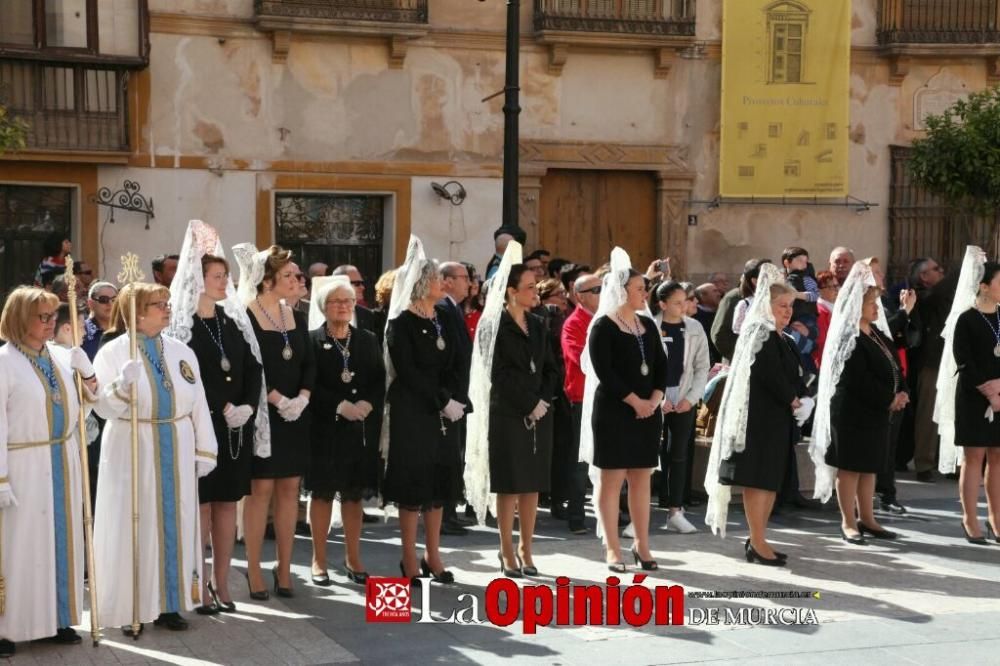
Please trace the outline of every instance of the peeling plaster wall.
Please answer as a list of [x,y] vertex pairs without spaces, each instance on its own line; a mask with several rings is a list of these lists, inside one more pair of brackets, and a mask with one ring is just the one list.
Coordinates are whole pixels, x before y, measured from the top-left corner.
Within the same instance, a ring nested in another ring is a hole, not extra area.
[[[376,172],[392,173],[396,162],[457,164],[467,175],[457,177],[470,193],[462,207],[465,241],[455,245],[455,210],[432,194],[428,183],[449,181],[453,176],[412,177],[412,227],[437,257],[460,256],[480,263],[492,253],[492,229],[499,225],[501,181],[488,176],[500,167],[503,137],[502,96],[481,102],[503,88],[505,3],[468,0],[431,0],[429,37],[411,42],[402,69],[390,69],[385,41],[334,37],[306,39],[294,36],[284,65],[272,63],[272,43],[265,34],[255,39],[152,34],[150,121],[141,130],[144,142],[159,157],[203,157],[209,165],[225,169],[247,159],[254,170],[267,171],[279,160],[286,171],[290,163],[365,162]],[[859,216],[849,209],[829,207],[726,206],[713,211],[695,207],[700,223],[688,229],[688,271],[696,277],[719,269],[735,274],[750,255],[777,256],[785,245],[804,244],[819,267],[833,245],[850,245],[861,255],[887,254],[890,145],[906,145],[919,135],[920,111],[987,85],[982,60],[914,61],[902,86],[889,85],[889,62],[876,54],[877,0],[853,1],[850,142],[850,193],[880,205]],[[657,79],[650,53],[572,49],[560,75],[549,73],[549,52],[531,39],[532,2],[522,2],[521,139],[685,145],[690,168],[695,174],[694,199],[711,199],[718,193],[720,62],[717,56],[677,60],[667,78]],[[245,173],[226,171],[226,178],[188,173],[192,191],[212,187],[240,214],[229,223],[236,241],[254,238],[254,192]],[[253,0],[151,0],[152,11],[252,18]],[[697,0],[697,35],[712,53],[721,37],[721,0]],[[175,177],[164,171],[128,170],[148,188],[171,187]],[[179,219],[200,215],[196,201],[177,205]],[[204,204],[214,211],[219,206],[206,195]]]
[[482,271],[493,253],[493,231],[501,224],[502,185],[500,179],[488,178],[459,178],[467,193],[467,198],[461,206],[456,207],[435,194],[431,187],[431,182],[442,184],[450,179],[445,177],[435,178],[420,177],[412,179],[411,212],[411,231],[421,238],[428,256],[441,260],[459,260],[470,261]]
[[106,278],[115,275],[120,268],[119,259],[126,252],[136,252],[140,257],[140,266],[148,280],[152,280],[150,261],[160,253],[179,253],[189,219],[200,219],[216,227],[231,260],[230,247],[238,243],[253,240],[256,187],[254,174],[249,172],[226,172],[221,177],[204,170],[178,169],[143,169],[112,167],[101,167],[98,174],[99,186],[118,189],[125,178],[137,180],[141,185],[143,195],[153,200],[156,217],[150,220],[150,230],[144,230],[145,217],[137,213],[115,211],[115,224],[106,224],[106,210],[101,209],[99,227],[102,234],[100,241],[102,264],[100,272]]

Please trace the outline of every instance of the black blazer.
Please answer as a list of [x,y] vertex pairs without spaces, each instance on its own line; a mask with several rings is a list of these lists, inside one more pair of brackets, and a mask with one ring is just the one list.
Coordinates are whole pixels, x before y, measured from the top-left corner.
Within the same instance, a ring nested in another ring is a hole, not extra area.
[[455,400],[467,405],[466,414],[472,411],[468,396],[473,346],[473,341],[469,336],[464,317],[459,306],[453,304],[449,298],[445,297],[437,303],[435,309],[440,321],[443,325],[448,343],[454,346],[456,352],[455,359],[455,365],[458,376],[458,388]]

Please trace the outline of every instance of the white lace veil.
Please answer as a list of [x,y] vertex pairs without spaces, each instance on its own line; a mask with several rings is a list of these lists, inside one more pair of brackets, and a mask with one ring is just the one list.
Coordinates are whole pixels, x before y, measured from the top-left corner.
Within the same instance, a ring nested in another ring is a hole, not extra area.
[[[826,464],[825,457],[832,437],[831,422],[831,402],[845,366],[855,349],[857,337],[860,333],[860,323],[865,290],[877,284],[870,267],[864,261],[858,261],[853,266],[835,301],[823,353],[812,436],[809,450],[816,472],[814,497],[824,502],[831,498],[836,469]],[[884,317],[884,313],[880,308],[880,315]]]
[[731,497],[731,487],[719,483],[719,470],[720,462],[745,449],[749,401],[750,373],[757,354],[771,333],[775,331],[775,323],[771,307],[770,291],[771,285],[782,281],[780,272],[772,263],[761,264],[754,300],[748,309],[734,352],[722,399],[705,477],[705,487],[708,497],[705,522],[715,532],[725,536],[728,507]]
[[[178,261],[177,271],[170,287],[171,320],[166,333],[186,344],[191,338],[195,315],[200,297],[204,290],[204,280],[201,260],[204,255],[209,254],[224,258],[225,253],[216,229],[200,220],[190,220]],[[231,276],[227,281],[226,298],[218,304],[237,325],[258,363],[262,363],[260,349],[245,307],[238,300]],[[262,388],[254,424],[254,455],[264,458],[270,457],[271,442],[265,383],[262,376]]]
[[594,447],[592,420],[594,398],[600,381],[591,362],[589,346],[590,334],[599,318],[610,315],[619,309],[627,300],[625,287],[632,266],[629,255],[621,247],[615,247],[610,254],[610,272],[603,277],[598,308],[588,327],[587,339],[580,360],[585,379],[580,436],[579,461],[589,464],[589,476],[594,487],[592,501],[597,519],[597,536],[605,540],[605,532],[598,507],[600,492],[600,470],[593,465]]
[[321,276],[313,278],[308,321],[308,330],[314,330],[323,326],[326,321],[324,306],[329,295],[336,289],[340,287],[346,287],[353,290],[349,277],[345,275]]
[[490,494],[489,457],[489,436],[491,381],[495,343],[505,303],[506,287],[512,266],[522,262],[522,247],[518,242],[511,240],[508,245],[498,268],[485,287],[487,295],[484,308],[476,328],[470,373],[469,400],[476,407],[468,418],[466,450],[466,462],[464,476],[467,500],[474,508],[480,524],[485,524],[486,508],[496,515],[495,494]]
[[[411,302],[413,289],[419,278],[421,269],[426,259],[422,243],[418,237],[411,235],[408,243],[406,255],[404,262],[395,272],[394,283],[386,323],[386,331],[388,331],[388,324],[408,308]],[[390,421],[390,406],[387,399],[385,403],[380,445],[380,451],[384,460],[388,460]],[[384,350],[384,362],[386,370],[386,391],[389,387],[396,375],[387,343]]]
[[955,446],[955,399],[957,387],[957,363],[954,357],[953,346],[954,333],[957,320],[961,314],[975,306],[980,282],[984,274],[986,255],[982,249],[976,246],[967,246],[952,307],[941,335],[944,339],[944,349],[936,383],[936,396],[933,419],[937,423],[940,437],[939,452],[939,472],[948,474],[955,472],[964,461],[964,448]]
[[240,243],[232,248],[240,272],[237,293],[239,301],[246,306],[257,297],[257,287],[263,280],[268,251],[258,251],[255,245],[251,243]]

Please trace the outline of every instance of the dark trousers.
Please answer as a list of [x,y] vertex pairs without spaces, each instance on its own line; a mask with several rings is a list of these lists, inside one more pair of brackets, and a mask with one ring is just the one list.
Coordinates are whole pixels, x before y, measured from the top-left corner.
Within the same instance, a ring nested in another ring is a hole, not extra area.
[[552,404],[553,420],[553,448],[550,478],[550,494],[553,511],[558,511],[568,499],[570,490],[572,469],[578,455],[578,445],[574,447],[572,415],[572,408],[561,391]]
[[585,502],[587,478],[587,464],[579,461],[579,449],[583,407],[582,403],[571,403],[572,427],[572,440],[569,453],[569,468],[568,483],[566,489],[567,511],[568,522],[572,526],[583,525],[585,517]]
[[885,467],[883,471],[876,476],[876,493],[884,500],[893,502],[896,498],[895,473],[896,457],[905,416],[904,412],[892,412],[890,418],[888,453]]
[[664,415],[663,437],[661,442],[660,459],[662,473],[660,477],[659,496],[660,503],[672,508],[682,507],[687,488],[689,449],[694,428],[696,412],[692,409],[684,413],[669,413]]
[[[448,428],[449,434],[457,440],[457,451],[459,458],[459,464],[455,467],[457,478],[453,480],[453,488],[459,488],[459,496],[464,497],[464,473],[466,442],[467,416],[463,416],[459,421],[448,424]],[[456,510],[456,503],[452,502],[444,504],[443,511],[443,520],[452,520],[457,517]]]

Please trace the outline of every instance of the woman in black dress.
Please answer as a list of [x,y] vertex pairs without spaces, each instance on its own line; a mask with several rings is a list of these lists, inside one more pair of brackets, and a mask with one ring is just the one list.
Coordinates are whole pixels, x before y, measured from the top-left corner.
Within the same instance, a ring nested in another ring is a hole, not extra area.
[[[522,263],[511,267],[506,286],[506,309],[501,316],[495,344],[491,374],[489,444],[490,491],[497,494],[497,521],[500,534],[501,551],[498,555],[501,572],[510,577],[538,574],[532,558],[532,544],[539,494],[549,489],[552,453],[553,415],[550,411],[558,384],[557,372],[547,330],[542,318],[528,312],[537,302],[535,274]],[[515,514],[519,517],[520,541],[516,555],[513,544],[513,529]]]
[[329,586],[331,582],[327,570],[326,548],[334,498],[340,498],[345,540],[345,567],[349,580],[364,585],[368,577],[360,555],[360,538],[363,519],[362,501],[376,496],[378,487],[379,445],[385,384],[385,372],[379,344],[375,334],[350,325],[356,302],[355,290],[346,277],[315,278],[312,304],[325,314],[324,325],[310,332],[317,368],[316,379],[311,399],[312,419],[311,461],[305,477],[305,489],[311,494],[310,523],[313,543],[312,580],[315,585]]
[[854,349],[844,366],[830,404],[830,441],[825,458],[827,464],[838,469],[836,480],[837,498],[842,518],[841,537],[850,543],[863,544],[865,532],[876,538],[893,539],[896,534],[881,527],[874,516],[874,494],[876,478],[889,464],[889,431],[891,414],[904,409],[909,399],[903,387],[902,373],[896,361],[893,342],[879,331],[875,324],[879,317],[878,302],[882,291],[876,286],[869,286],[863,290],[859,328]]
[[[801,370],[798,353],[793,349],[791,340],[781,332],[789,325],[796,293],[793,288],[782,282],[774,282],[769,289],[770,308],[776,325],[752,360],[749,377],[749,396],[744,449],[719,462],[719,483],[723,485],[738,485],[743,487],[742,498],[750,534],[745,546],[746,561],[775,566],[785,566],[786,558],[772,549],[766,539],[767,523],[785,474],[789,451],[796,433],[793,411],[800,408]],[[757,297],[764,297],[759,291]]]
[[[401,574],[412,579],[421,572],[444,584],[454,582],[453,574],[445,569],[439,550],[442,509],[445,503],[457,501],[460,490],[454,481],[459,478],[459,454],[447,432],[464,414],[465,406],[451,397],[457,393],[459,380],[453,346],[445,343],[453,333],[444,329],[447,323],[437,317],[434,306],[444,295],[436,261],[417,258],[416,272],[418,276],[409,299],[409,307],[387,323],[386,345],[395,373],[386,397],[389,405],[389,448],[382,496],[399,507],[402,544]],[[419,563],[416,556],[417,520],[422,513],[425,531],[425,554]],[[409,270],[400,269],[397,273],[396,290],[402,285]]]
[[666,357],[654,322],[637,313],[645,309],[647,290],[645,277],[630,268],[623,280],[626,301],[615,310],[593,322],[588,343],[590,358],[599,381],[594,398],[592,421],[594,440],[594,466],[600,469],[599,509],[605,532],[606,561],[611,571],[625,572],[625,565],[621,560],[617,527],[619,508],[619,495],[623,482],[628,481],[628,503],[635,536],[631,551],[636,564],[641,562],[643,569],[654,570],[657,565],[650,552],[648,539],[651,474],[657,463],[658,450],[662,432],[662,415],[660,411],[666,379]]
[[245,536],[248,564],[248,579],[252,599],[268,599],[267,587],[260,570],[261,553],[268,510],[273,495],[275,499],[274,526],[277,551],[277,563],[272,572],[275,591],[278,596],[291,597],[290,563],[297,517],[300,479],[309,465],[311,428],[307,408],[315,380],[316,367],[305,316],[292,310],[284,302],[298,297],[300,293],[299,271],[291,262],[291,253],[276,245],[267,251],[262,280],[256,285],[257,295],[247,308],[261,350],[269,407],[272,447],[271,458],[254,457],[252,463],[252,492],[245,506]]
[[[216,304],[226,299],[229,280],[229,264],[223,257],[206,254],[201,257],[204,286],[192,324],[189,345],[196,354],[218,444],[217,468],[199,480],[200,519],[203,544],[212,543],[212,574],[204,576],[203,605],[196,610],[201,614],[235,611],[228,585],[230,562],[236,536],[237,502],[251,492],[251,462],[254,444],[254,419],[262,385],[261,369],[237,324]],[[217,604],[207,605],[209,591],[214,593]]]
[[[979,489],[984,480],[983,471],[985,462],[985,482],[988,511],[987,537],[1000,543],[1000,536],[997,531],[1000,514],[1000,308],[1000,264],[986,261],[978,289],[975,306],[961,314],[956,321],[953,340],[953,352],[958,368],[958,379],[955,398],[955,444],[964,448],[964,461],[960,474],[961,498],[965,536],[972,543],[985,544],[977,514]],[[989,409],[996,414],[992,419],[986,416]]]

